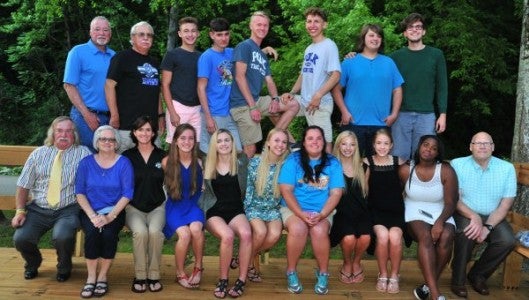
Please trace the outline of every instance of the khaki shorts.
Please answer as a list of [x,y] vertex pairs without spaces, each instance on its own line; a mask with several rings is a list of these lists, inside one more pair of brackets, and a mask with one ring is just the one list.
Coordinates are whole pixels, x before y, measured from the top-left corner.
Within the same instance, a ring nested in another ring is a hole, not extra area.
[[331,119],[331,115],[333,110],[333,105],[332,101],[329,105],[323,105],[325,106],[320,105],[319,109],[315,111],[312,115],[306,113],[306,107],[301,104],[301,95],[294,95],[296,100],[300,105],[300,109],[297,116],[305,116],[306,119],[309,126],[315,125],[321,127],[324,132],[325,140],[328,144],[333,142],[333,135]]
[[[280,212],[283,224],[286,224],[286,222],[290,216],[294,215],[294,213],[286,206],[281,206],[280,208]],[[332,226],[333,222],[333,218],[336,212],[335,208],[326,218],[330,224],[329,229],[329,231]],[[286,230],[286,225],[285,228]]]
[[[230,109],[230,113],[237,125],[241,142],[243,146],[255,144],[263,139],[262,132],[260,122],[258,123],[251,119],[249,106],[245,105],[243,106]],[[261,117],[269,115],[268,111],[271,100],[271,96],[264,96],[259,98],[256,104],[257,109],[261,112]]]

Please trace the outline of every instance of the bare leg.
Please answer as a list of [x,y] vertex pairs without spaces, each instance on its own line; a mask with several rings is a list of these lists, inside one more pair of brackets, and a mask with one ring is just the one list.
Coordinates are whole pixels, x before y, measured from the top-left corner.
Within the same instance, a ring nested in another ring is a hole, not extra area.
[[309,231],[311,238],[311,242],[313,250],[318,266],[320,273],[328,273],[328,269],[330,248],[330,244],[329,237],[328,233],[330,228],[330,225],[327,219],[324,219],[309,229]]
[[389,257],[391,264],[391,273],[390,278],[397,279],[399,275],[402,258],[402,234],[403,234],[401,229],[397,227],[392,227],[389,231]]
[[191,233],[188,225],[177,228],[176,232],[178,239],[175,245],[174,249],[175,253],[175,257],[176,275],[179,277],[186,277],[185,268],[185,260],[191,239]]
[[227,279],[228,277],[230,260],[231,260],[233,253],[234,232],[225,222],[222,218],[218,217],[212,217],[206,221],[206,226],[207,230],[220,240],[219,263],[219,279]]
[[433,243],[431,235],[431,230],[432,226],[422,221],[413,221],[408,224],[411,232],[418,244],[417,253],[418,251],[418,261],[427,285],[428,285],[432,299],[436,299],[440,294],[437,281],[437,269],[436,271],[437,261],[435,251],[435,246]]
[[296,271],[297,264],[300,256],[305,246],[308,234],[308,228],[305,222],[304,222],[296,216],[292,214],[287,220],[285,225],[288,231],[287,238],[287,243],[286,247],[287,253],[287,272],[292,272]]
[[239,238],[239,279],[244,282],[245,282],[247,275],[249,265],[252,258],[252,236],[251,227],[245,215],[241,214],[233,218],[228,225]]

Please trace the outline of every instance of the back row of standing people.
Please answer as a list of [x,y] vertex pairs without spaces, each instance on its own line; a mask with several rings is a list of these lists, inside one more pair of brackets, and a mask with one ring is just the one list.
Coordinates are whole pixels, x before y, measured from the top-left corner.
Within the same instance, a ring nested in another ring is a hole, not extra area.
[[[147,115],[157,121],[160,131],[167,127],[166,142],[170,142],[176,124],[190,123],[198,132],[201,152],[206,153],[210,134],[219,128],[227,128],[234,136],[238,150],[243,150],[249,158],[256,153],[255,144],[262,139],[260,121],[263,116],[269,116],[276,128],[286,129],[295,116],[305,116],[309,125],[317,125],[324,129],[328,153],[331,149],[332,133],[331,115],[335,102],[341,113],[341,130],[353,130],[358,136],[361,150],[365,156],[372,154],[370,142],[375,130],[391,126],[395,140],[394,154],[404,159],[409,159],[420,136],[444,132],[446,126],[447,83],[445,59],[440,50],[423,44],[422,39],[426,32],[423,16],[413,13],[402,22],[403,33],[409,44],[389,55],[392,59],[382,54],[384,47],[383,32],[379,25],[368,24],[361,30],[356,57],[345,60],[340,66],[338,49],[333,41],[323,34],[328,25],[326,12],[318,8],[309,8],[305,13],[307,31],[313,40],[305,50],[303,66],[296,82],[288,93],[279,94],[271,74],[266,54],[276,54],[273,48],[259,49],[268,32],[270,21],[267,15],[261,12],[254,13],[250,20],[250,38],[242,42],[234,49],[229,48],[229,23],[223,18],[211,20],[209,35],[213,42],[213,46],[202,54],[194,48],[198,35],[198,21],[190,16],[180,19],[178,35],[182,38],[182,46],[167,52],[161,65],[148,55],[154,36],[153,28],[144,21],[131,27],[131,48],[114,55],[114,51],[107,47],[111,34],[110,23],[103,17],[97,17],[92,20],[89,41],[72,49],[68,56],[63,84],[73,105],[71,115],[80,130],[83,144],[91,146],[91,136],[96,127],[107,122],[119,129],[124,141],[121,152],[132,146],[129,136],[131,124],[138,116]],[[264,81],[267,85],[270,96],[259,96]],[[164,114],[160,95],[160,87],[167,109]],[[296,142],[289,133],[289,144]],[[160,67],[162,75],[161,84],[159,79]]]

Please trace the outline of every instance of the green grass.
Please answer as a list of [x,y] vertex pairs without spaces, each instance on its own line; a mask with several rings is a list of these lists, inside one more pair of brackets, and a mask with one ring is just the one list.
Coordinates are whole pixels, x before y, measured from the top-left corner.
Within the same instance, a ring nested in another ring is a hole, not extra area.
[[[0,232],[0,247],[13,247],[12,237],[15,230],[8,223],[2,225]],[[128,231],[121,231],[119,237],[118,252],[132,253],[132,233]],[[207,232],[206,233],[206,240],[204,252],[204,256],[218,256],[219,242],[217,239]],[[286,237],[284,234],[280,240],[269,252],[270,257],[277,258],[282,258],[286,257]],[[162,252],[165,254],[174,254],[174,246],[176,238],[174,237],[169,240],[165,240]],[[414,242],[410,248],[404,248],[404,259],[416,259],[416,245]],[[39,248],[52,248],[51,240],[51,232],[49,232],[43,236],[39,244]],[[342,259],[340,247],[336,247],[331,250],[330,258],[334,259]],[[301,258],[312,258],[313,256],[309,241],[302,254]],[[14,211],[3,211],[6,217],[9,221],[14,214]],[[374,259],[374,256],[366,254],[364,259]]]

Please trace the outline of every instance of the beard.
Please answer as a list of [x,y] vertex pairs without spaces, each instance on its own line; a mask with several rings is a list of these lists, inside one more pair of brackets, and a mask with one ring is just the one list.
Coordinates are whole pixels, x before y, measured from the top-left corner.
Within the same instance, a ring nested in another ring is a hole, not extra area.
[[100,46],[104,46],[108,43],[109,39],[105,37],[99,37],[95,39],[95,43]]

